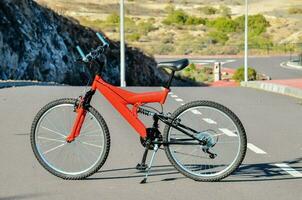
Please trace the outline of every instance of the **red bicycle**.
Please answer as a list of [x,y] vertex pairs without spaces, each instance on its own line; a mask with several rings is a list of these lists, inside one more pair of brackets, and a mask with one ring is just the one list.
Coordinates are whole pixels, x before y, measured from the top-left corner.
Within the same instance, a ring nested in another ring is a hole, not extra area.
[[[90,90],[77,99],[60,99],[49,103],[40,110],[34,119],[31,130],[31,143],[33,151],[37,159],[44,168],[54,175],[64,179],[83,179],[97,172],[106,161],[110,147],[110,137],[109,130],[104,119],[98,111],[90,105],[91,100],[97,89],[113,105],[136,131],[140,136],[140,141],[145,149],[141,163],[135,167],[139,170],[145,170],[146,174],[141,183],[146,182],[150,170],[155,156],[159,148],[163,146],[169,160],[176,169],[184,175],[197,181],[217,181],[226,177],[235,171],[243,161],[246,151],[247,140],[244,128],[238,117],[227,108],[217,103],[209,101],[196,101],[185,104],[172,113],[163,114],[163,109],[160,111],[144,106],[149,103],[158,103],[162,106],[166,101],[175,72],[184,69],[190,62],[186,59],[169,62],[160,62],[157,67],[170,69],[171,73],[168,81],[161,91],[140,93],[131,92],[108,84],[101,77],[101,71],[106,62],[105,52],[110,45],[102,35],[96,34],[103,44],[85,56],[79,46],[77,48],[82,57],[80,60],[86,63],[98,63],[99,69]],[[139,118],[139,114],[153,117],[153,127],[147,128]],[[145,164],[147,156],[149,150],[154,150],[149,165]],[[159,129],[159,122],[166,124],[162,135]]]

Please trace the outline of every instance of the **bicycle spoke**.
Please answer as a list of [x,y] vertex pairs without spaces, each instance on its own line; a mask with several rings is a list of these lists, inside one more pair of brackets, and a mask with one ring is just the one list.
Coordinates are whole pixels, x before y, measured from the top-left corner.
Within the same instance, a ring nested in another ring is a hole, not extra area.
[[98,137],[100,136],[96,134],[86,135],[87,134],[83,135],[82,134],[78,137],[80,138],[81,137]]
[[178,152],[179,151],[174,151],[174,153],[182,154],[183,155],[195,157],[207,159],[211,159],[209,157],[203,156],[194,155],[186,153]]
[[101,148],[103,147],[101,146],[90,143],[84,142],[80,142],[80,143],[94,147]]
[[55,141],[64,143],[65,142],[67,141],[60,140],[49,138],[44,137],[40,136],[38,136],[38,139],[46,140],[51,141]]
[[65,142],[66,137],[65,132],[72,128],[76,115],[73,111],[75,105],[73,104],[63,104],[51,107],[42,115],[37,123],[35,138],[36,148],[38,153],[47,169],[49,168],[57,173],[64,174],[64,176],[72,176],[74,175],[81,176],[88,172],[95,167],[100,164],[99,160],[103,154],[105,146],[104,140],[105,140],[103,129],[100,122],[91,112],[87,111],[86,118],[83,123],[81,134],[75,140],[70,143]]
[[59,145],[55,147],[44,152],[42,153],[45,155],[48,153],[53,151],[57,149],[62,147],[68,143],[64,143],[64,144]]
[[[240,128],[230,116],[232,113],[226,111],[218,106],[214,103],[208,102],[196,102],[196,107],[184,108],[182,112],[180,111],[175,118],[180,119],[182,124],[184,124],[188,127],[197,131],[194,136],[206,143],[198,143],[195,145],[186,145],[186,143],[166,146],[169,150],[172,162],[174,164],[179,166],[180,171],[184,171],[198,179],[209,178],[214,178],[219,175],[226,173],[231,166],[236,164],[235,162],[240,156],[241,136],[238,127]],[[174,129],[170,127],[167,140],[172,142],[177,141],[190,141],[190,137],[183,135]],[[192,110],[197,110],[193,112]]]
[[82,136],[80,135],[84,136],[88,136],[92,133],[96,133],[100,131],[99,129],[95,130],[86,132],[83,132],[79,135]]
[[43,126],[40,127],[42,128],[49,131],[61,136],[64,138],[66,138],[66,136],[65,135],[58,132],[50,129]]
[[47,121],[48,122],[57,130],[55,131],[60,131],[56,128],[58,127],[54,125],[53,122],[50,121],[47,116],[45,118]]

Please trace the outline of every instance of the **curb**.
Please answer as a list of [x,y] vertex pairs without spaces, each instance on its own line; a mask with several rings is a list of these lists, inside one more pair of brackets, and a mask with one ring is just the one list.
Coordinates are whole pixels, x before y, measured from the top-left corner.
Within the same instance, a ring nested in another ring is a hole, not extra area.
[[295,64],[295,62],[287,61],[289,62],[283,62],[279,65],[284,68],[291,69],[302,70],[302,66]]
[[62,85],[57,83],[51,82],[45,82],[29,81],[0,81],[0,89],[14,87],[32,86],[57,86]]
[[250,82],[241,82],[241,84],[239,84],[243,87],[246,87],[258,89],[264,90],[266,91],[280,94],[294,97],[302,99],[302,89],[297,88],[283,85],[278,84],[274,83],[268,83],[261,81],[252,81]]
[[299,69],[302,69],[302,66],[298,64],[296,64],[296,62],[289,61],[288,63],[287,61],[287,66]]

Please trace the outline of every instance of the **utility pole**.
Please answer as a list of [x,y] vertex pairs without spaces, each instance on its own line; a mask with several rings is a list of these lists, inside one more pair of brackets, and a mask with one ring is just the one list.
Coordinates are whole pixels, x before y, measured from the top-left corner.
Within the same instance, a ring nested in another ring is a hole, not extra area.
[[245,0],[245,5],[246,3],[245,8],[245,50],[244,67],[244,81],[247,82],[248,82],[248,0]]
[[126,87],[125,72],[125,35],[124,16],[124,0],[120,0],[120,79],[121,81],[120,86],[122,87]]

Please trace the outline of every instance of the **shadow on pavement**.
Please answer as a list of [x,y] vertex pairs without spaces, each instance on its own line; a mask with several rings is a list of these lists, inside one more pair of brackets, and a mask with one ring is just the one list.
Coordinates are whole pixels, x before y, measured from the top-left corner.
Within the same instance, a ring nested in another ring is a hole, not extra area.
[[[292,176],[274,164],[281,163],[285,163],[298,172],[302,173],[302,157],[291,161],[287,161],[267,163],[249,164],[245,164],[241,165],[239,169],[227,179],[220,181],[223,182],[247,182],[266,181],[283,180],[302,179],[302,177],[296,177]],[[98,177],[92,177],[85,180],[95,180],[118,179],[143,178],[146,172],[136,170],[136,167],[128,168],[124,168],[104,170],[99,171]],[[160,176],[169,175],[171,176],[162,180],[163,181],[169,181],[181,179],[186,178],[178,172],[172,165],[161,165],[152,167],[151,172],[149,176]]]
[[301,173],[302,173],[302,157],[289,161],[286,161],[270,163],[261,163],[255,164],[241,165],[241,167],[231,176],[236,180],[223,180],[223,182],[243,182],[264,181],[285,180],[298,179],[302,179],[302,177],[296,177],[292,176],[280,168],[275,165],[275,164],[279,163],[283,163],[287,164],[293,169]]
[[[144,171],[139,171],[134,167],[129,167],[127,168],[112,169],[106,170],[100,170],[98,173],[101,175],[98,177],[92,177],[85,179],[88,180],[98,180],[115,179],[119,179],[138,178],[142,178],[146,175]],[[159,166],[153,166],[150,172],[149,176],[159,176],[170,175],[174,175],[181,174],[171,165],[161,165]],[[185,178],[180,176],[163,179],[163,181],[168,181],[183,178]]]

